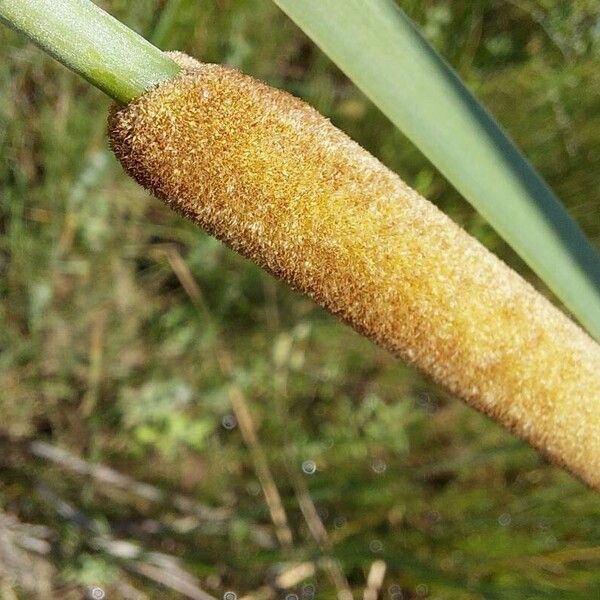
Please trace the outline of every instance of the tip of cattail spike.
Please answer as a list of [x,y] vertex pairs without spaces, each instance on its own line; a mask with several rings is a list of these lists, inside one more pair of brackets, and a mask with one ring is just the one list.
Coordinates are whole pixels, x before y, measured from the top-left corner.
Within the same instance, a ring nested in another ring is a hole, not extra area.
[[158,197],[245,256],[304,293],[362,333],[431,376],[437,382],[524,439],[600,491],[600,347],[575,324],[485,248],[306,103],[227,67],[201,63],[178,53],[182,73],[124,107],[114,107],[109,120],[110,145],[128,173]]

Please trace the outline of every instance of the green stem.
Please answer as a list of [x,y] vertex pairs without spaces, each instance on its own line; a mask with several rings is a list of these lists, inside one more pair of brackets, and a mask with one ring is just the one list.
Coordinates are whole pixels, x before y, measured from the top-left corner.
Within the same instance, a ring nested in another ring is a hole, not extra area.
[[127,103],[136,98],[155,85],[176,75],[180,69],[178,65],[156,47],[88,0],[0,0],[0,19],[14,29],[23,33],[39,46],[59,61],[119,102]]

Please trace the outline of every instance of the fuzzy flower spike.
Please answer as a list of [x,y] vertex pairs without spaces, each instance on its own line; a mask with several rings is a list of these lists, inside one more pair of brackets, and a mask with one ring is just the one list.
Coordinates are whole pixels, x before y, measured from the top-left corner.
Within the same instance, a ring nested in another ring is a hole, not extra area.
[[431,376],[437,382],[530,443],[600,491],[600,346],[526,282],[393,173],[304,102],[227,67],[201,63],[177,53],[182,73],[126,106],[113,108],[109,121],[110,144],[127,172],[146,188],[225,243],[314,300],[366,336]]

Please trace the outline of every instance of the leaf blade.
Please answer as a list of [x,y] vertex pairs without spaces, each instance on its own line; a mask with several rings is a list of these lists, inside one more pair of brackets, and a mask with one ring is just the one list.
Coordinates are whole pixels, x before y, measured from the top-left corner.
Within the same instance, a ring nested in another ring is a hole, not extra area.
[[596,339],[600,339],[600,256],[548,186],[497,123],[468,90],[453,70],[426,41],[411,21],[392,0],[292,0],[273,0],[338,66],[431,161],[474,207],[519,254]]

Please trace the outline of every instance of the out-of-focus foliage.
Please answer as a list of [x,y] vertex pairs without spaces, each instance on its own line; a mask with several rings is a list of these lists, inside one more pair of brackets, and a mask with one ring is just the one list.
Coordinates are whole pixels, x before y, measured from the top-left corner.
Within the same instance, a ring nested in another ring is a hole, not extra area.
[[[384,561],[386,569],[381,598],[591,598],[600,590],[600,505],[597,496],[496,426],[429,384],[416,374],[175,215],[127,179],[107,150],[103,127],[109,100],[8,30],[0,30],[0,54],[0,438],[0,593],[7,597],[80,598],[103,589],[110,598],[177,597],[185,582],[220,598],[228,591],[262,597],[332,598],[350,588],[361,598],[373,562]],[[600,9],[596,0],[409,0],[400,2],[527,153],[595,242],[600,242]],[[306,99],[525,275],[531,275],[423,158],[268,0],[105,0],[101,5],[166,49],[181,49],[206,61],[227,62]],[[282,548],[272,518],[275,505],[264,500],[269,475],[277,488],[294,542]],[[40,441],[71,454],[50,460]],[[300,564],[308,575],[290,585],[290,569]],[[110,466],[114,471],[92,471],[95,462]],[[165,569],[173,579],[158,582]]]

